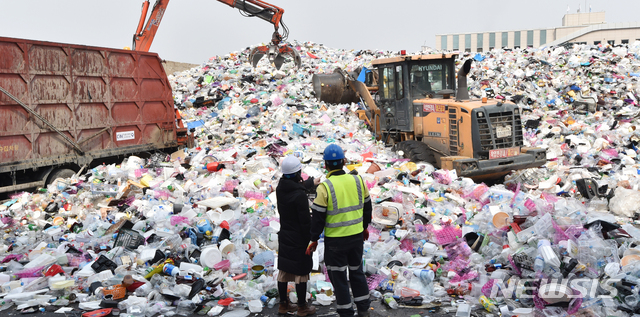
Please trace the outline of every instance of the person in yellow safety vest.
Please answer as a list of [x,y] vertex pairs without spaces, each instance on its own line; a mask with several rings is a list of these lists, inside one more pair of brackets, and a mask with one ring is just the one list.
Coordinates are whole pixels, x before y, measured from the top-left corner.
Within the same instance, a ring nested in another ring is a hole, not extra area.
[[[370,305],[369,291],[363,267],[363,241],[368,239],[368,226],[371,221],[372,207],[368,190],[361,176],[348,174],[343,169],[345,159],[344,152],[341,147],[335,144],[331,144],[325,148],[323,155],[325,167],[328,171],[327,179],[318,186],[315,199],[312,206],[311,241],[307,249],[308,254],[314,252],[321,234],[324,229],[324,262],[336,296],[337,311],[340,316],[354,316],[354,302],[360,317],[368,317]],[[353,302],[349,290],[349,284],[353,295]]]

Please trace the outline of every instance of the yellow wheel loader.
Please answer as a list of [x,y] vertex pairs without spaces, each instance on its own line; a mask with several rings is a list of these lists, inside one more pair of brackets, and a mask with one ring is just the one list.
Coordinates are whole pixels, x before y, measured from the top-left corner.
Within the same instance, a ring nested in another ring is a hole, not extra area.
[[368,123],[378,139],[395,148],[413,161],[429,162],[437,167],[457,171],[457,175],[477,179],[497,179],[514,170],[543,166],[547,162],[545,149],[524,147],[522,126],[519,108],[516,104],[494,99],[473,100],[468,97],[467,78],[472,60],[465,61],[457,74],[457,88],[455,70],[456,54],[431,54],[427,55],[403,55],[395,57],[378,59],[372,62],[373,69],[350,73],[338,69],[331,74],[317,74],[313,76],[312,83],[317,99],[329,103],[341,103],[360,102],[366,109],[358,111],[359,116]]

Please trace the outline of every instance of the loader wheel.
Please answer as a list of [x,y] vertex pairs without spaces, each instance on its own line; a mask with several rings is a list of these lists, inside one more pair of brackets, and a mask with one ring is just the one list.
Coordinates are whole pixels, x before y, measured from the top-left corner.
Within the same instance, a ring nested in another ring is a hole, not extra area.
[[426,162],[432,164],[436,164],[436,159],[433,152],[429,148],[425,143],[419,141],[412,140],[401,142],[396,148],[397,150],[401,150],[404,152],[403,156],[410,159],[413,162]]
[[67,178],[72,177],[75,173],[76,172],[70,169],[59,169],[50,174],[50,175],[46,183],[46,186],[50,184],[58,178]]
[[409,156],[411,151],[416,148],[420,147],[424,145],[422,142],[414,140],[407,140],[409,141],[404,141],[399,143],[395,145],[394,151],[403,151],[404,153],[405,158],[410,158]]
[[407,140],[409,141],[404,141],[397,144],[396,148],[396,152],[398,150],[402,150],[403,152],[408,153],[415,148],[419,147],[424,146],[424,143],[414,140]]
[[391,133],[383,133],[382,136],[382,140],[387,148],[393,148],[397,145],[396,141]]

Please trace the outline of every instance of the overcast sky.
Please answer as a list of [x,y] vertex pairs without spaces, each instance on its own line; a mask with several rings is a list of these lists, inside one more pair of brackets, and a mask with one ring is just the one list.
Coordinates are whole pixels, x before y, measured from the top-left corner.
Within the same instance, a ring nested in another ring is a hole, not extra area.
[[[442,1],[411,0],[381,1],[377,0],[272,0],[269,2],[284,9],[283,19],[290,30],[289,40],[317,42],[332,48],[397,50],[418,51],[423,45],[435,47],[435,34],[532,29],[560,26],[568,6],[574,14],[580,5],[583,13],[591,6],[593,12],[606,11],[606,22],[639,22],[640,0],[600,0],[586,1],[546,0],[497,0],[471,1],[454,0]],[[1,0],[0,36],[119,48],[130,46],[140,15],[142,0]],[[222,55],[270,40],[274,27],[259,18],[242,17],[237,10],[215,0],[172,0],[167,9],[151,49],[163,59],[180,62],[201,63],[216,55]]]

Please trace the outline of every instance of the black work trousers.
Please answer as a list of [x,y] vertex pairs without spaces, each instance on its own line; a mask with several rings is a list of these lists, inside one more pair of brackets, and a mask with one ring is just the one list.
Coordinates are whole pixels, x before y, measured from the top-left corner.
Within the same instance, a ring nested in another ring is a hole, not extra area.
[[[364,312],[368,310],[370,306],[368,284],[364,272],[362,263],[363,253],[363,245],[362,234],[349,237],[333,238],[325,237],[325,245],[324,260],[328,273],[331,282],[335,291],[337,306],[337,311],[340,316],[348,316],[352,317],[354,315],[353,304],[354,302],[359,312]],[[349,289],[349,285],[353,294],[353,303]]]

